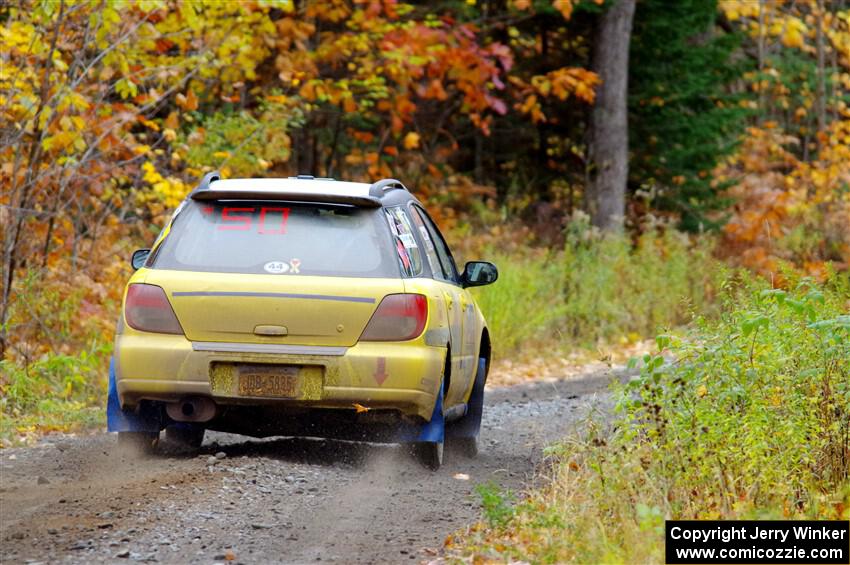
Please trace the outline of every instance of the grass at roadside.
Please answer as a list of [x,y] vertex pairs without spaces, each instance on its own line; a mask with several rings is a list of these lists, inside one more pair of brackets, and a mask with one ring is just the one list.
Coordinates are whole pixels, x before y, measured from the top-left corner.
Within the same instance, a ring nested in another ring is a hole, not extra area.
[[[762,282],[741,281],[726,288],[718,320],[699,319],[687,337],[658,336],[658,354],[644,356],[641,377],[617,392],[618,412],[613,425],[597,426],[590,421],[585,434],[549,448],[548,484],[517,501],[492,486],[481,489],[485,518],[450,543],[451,558],[476,562],[521,560],[537,563],[663,562],[663,525],[665,519],[756,518],[850,518],[850,282],[845,274],[821,286],[804,280],[792,291],[770,289]],[[666,364],[662,353],[675,359]]]
[[70,432],[102,425],[105,420],[105,402],[108,361],[111,351],[111,344],[94,346],[75,355],[48,355],[27,365],[16,364],[9,360],[0,361],[0,446],[24,442],[43,433],[55,431]]
[[569,236],[563,250],[529,249],[507,253],[497,250],[481,254],[498,265],[500,276],[496,284],[475,290],[477,299],[488,322],[497,355],[508,356],[533,343],[566,351],[595,348],[601,343],[623,344],[655,335],[659,330],[689,322],[695,313],[709,315],[712,311],[714,298],[725,267],[711,256],[712,242],[704,240],[696,244],[680,233],[669,231],[663,234],[648,232],[635,243],[625,237],[593,238]]

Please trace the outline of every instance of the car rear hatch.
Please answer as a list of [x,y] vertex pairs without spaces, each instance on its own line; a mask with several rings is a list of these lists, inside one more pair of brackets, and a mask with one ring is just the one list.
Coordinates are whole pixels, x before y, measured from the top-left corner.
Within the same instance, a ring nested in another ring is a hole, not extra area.
[[201,202],[190,201],[175,219],[165,240],[155,249],[145,282],[164,288],[187,338],[193,341],[335,346],[354,346],[384,295],[405,292],[391,246],[388,231],[379,209],[304,203],[241,201]]
[[262,275],[207,273],[200,279],[195,272],[154,271],[150,273],[145,282],[165,289],[187,338],[193,341],[341,346],[354,346],[383,296],[404,291],[401,279],[366,279],[315,277],[286,277]]

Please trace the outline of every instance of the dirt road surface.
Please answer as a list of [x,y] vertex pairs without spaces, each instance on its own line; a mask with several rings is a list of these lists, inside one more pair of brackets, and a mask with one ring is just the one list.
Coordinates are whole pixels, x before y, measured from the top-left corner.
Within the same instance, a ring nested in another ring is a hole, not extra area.
[[0,563],[116,563],[139,562],[172,563],[421,563],[435,559],[447,535],[477,519],[480,511],[474,485],[489,482],[517,491],[532,481],[545,445],[572,432],[592,408],[608,409],[607,386],[614,377],[610,372],[599,372],[559,381],[488,389],[479,457],[473,460],[447,450],[444,465],[436,474],[422,467],[400,446],[285,438],[259,440],[222,433],[209,433],[200,451],[189,453],[165,453],[146,458],[115,455],[116,436],[108,434],[48,439],[37,447],[0,450]]

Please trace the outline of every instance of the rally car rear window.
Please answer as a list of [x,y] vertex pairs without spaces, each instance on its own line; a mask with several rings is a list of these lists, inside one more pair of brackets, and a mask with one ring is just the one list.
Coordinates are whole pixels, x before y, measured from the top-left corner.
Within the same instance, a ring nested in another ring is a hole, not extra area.
[[277,202],[233,201],[208,203],[190,201],[174,220],[171,230],[152,259],[151,267],[176,270],[237,273],[370,277],[398,277],[399,273],[383,214],[376,210],[342,206]]

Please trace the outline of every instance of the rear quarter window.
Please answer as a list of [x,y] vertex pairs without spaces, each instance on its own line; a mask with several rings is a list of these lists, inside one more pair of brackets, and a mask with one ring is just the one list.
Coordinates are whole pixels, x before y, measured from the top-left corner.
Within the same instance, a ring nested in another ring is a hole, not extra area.
[[380,209],[366,209],[354,207],[278,202],[190,202],[175,219],[170,232],[157,251],[151,267],[176,270],[256,274],[370,277],[398,277],[399,273],[383,213]]
[[395,244],[395,248],[399,261],[399,267],[404,275],[412,277],[422,274],[422,257],[413,233],[411,221],[406,211],[400,206],[386,208],[385,212],[391,236]]

